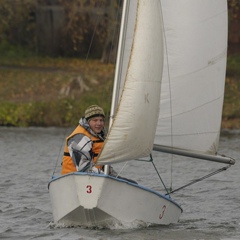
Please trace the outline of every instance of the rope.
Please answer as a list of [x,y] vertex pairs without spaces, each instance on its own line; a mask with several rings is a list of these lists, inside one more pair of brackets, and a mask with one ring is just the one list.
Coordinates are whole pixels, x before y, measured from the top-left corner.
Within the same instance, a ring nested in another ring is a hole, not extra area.
[[[168,44],[164,20],[164,16],[161,0],[160,3],[160,9],[162,17],[163,27],[163,36],[164,40],[166,57],[167,69],[167,79],[169,95],[170,113],[170,129],[171,133],[170,136],[171,146],[173,146],[173,109],[172,104],[173,106],[172,99],[172,89],[171,85],[172,83],[172,79],[170,71],[169,56]],[[173,179],[173,156],[171,153],[171,165],[170,178],[171,180],[170,185],[170,189],[172,189]]]
[[125,167],[128,163],[128,162],[127,160],[121,169],[118,173],[116,177],[116,178],[119,177],[119,176]]
[[170,197],[170,192],[169,194],[168,190],[165,185],[156,167],[153,161],[152,155],[150,153],[150,160],[154,167],[156,172],[158,175],[158,176],[164,187],[166,192],[168,193],[166,194],[164,195],[169,195]]
[[58,161],[60,157],[61,152],[62,154],[62,149],[65,143],[64,139],[66,138],[68,129],[67,128],[63,136],[63,140],[60,148],[58,153],[57,160],[56,160],[52,175],[52,179],[54,175],[55,174],[58,162]]
[[[110,58],[112,51],[113,53],[114,43],[114,37],[117,33],[117,27],[115,26],[113,34],[112,33],[111,48],[109,52],[108,59],[107,63],[108,61],[108,63],[110,62]],[[121,4],[121,0],[118,0],[118,4],[117,13],[115,17],[115,22],[118,22],[118,20],[117,20],[119,16],[121,13],[121,6],[120,8]]]
[[162,179],[153,161],[152,154],[150,154],[150,159],[147,160],[143,159],[135,159],[136,161],[140,161],[151,162],[159,178],[161,182],[164,187],[164,188],[167,193],[164,195],[169,195],[170,198],[170,193],[172,192],[169,192]]
[[231,165],[226,166],[215,171],[202,177],[192,181],[192,182],[189,183],[183,186],[172,191],[171,189],[172,189],[170,186],[170,192],[169,192],[162,179],[153,161],[152,155],[150,153],[150,159],[146,160],[147,159],[134,159],[137,161],[141,161],[150,162],[152,163],[154,167],[156,172],[157,172],[159,178],[164,187],[166,192],[168,192],[164,195],[168,195],[170,198],[170,194],[171,194],[182,189],[194,184],[203,180],[219,173],[228,169]]
[[218,173],[219,173],[228,169],[231,165],[227,165],[229,166],[226,166],[211,173],[202,177],[191,182],[181,187],[174,190],[169,193],[165,194],[165,195],[169,195],[171,193],[173,193],[187,187],[203,180],[217,174]]
[[[93,42],[96,32],[100,17],[101,16],[97,15],[96,23],[94,29],[91,39],[87,53],[85,61],[86,60],[90,59],[89,58],[90,51],[92,47]],[[100,2],[100,8],[103,4],[103,1]]]

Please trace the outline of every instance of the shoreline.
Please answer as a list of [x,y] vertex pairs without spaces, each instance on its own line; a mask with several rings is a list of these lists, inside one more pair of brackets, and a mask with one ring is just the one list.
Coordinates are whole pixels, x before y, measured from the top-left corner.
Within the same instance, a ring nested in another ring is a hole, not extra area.
[[233,130],[240,129],[240,119],[234,118],[236,119],[227,119],[229,120],[223,119],[221,125],[221,130]]

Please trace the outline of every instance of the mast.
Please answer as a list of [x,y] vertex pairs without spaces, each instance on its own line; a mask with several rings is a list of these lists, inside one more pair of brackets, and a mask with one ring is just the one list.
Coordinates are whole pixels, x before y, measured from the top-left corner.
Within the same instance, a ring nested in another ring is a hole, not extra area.
[[115,71],[114,82],[113,91],[112,102],[111,106],[110,117],[109,128],[111,127],[112,123],[116,110],[118,102],[119,96],[119,91],[118,91],[120,83],[121,76],[122,70],[121,72],[123,57],[123,52],[124,48],[127,23],[129,8],[130,0],[124,0],[122,13],[121,24],[119,40],[117,55]]
[[[121,72],[123,57],[124,43],[125,43],[124,39],[125,39],[126,30],[128,14],[130,0],[124,0],[122,14],[120,31],[118,47],[116,63],[114,81],[113,91],[111,108],[110,112],[109,127],[110,130],[112,124],[115,113],[117,108],[119,96],[119,91],[118,91],[120,83],[121,76],[122,70]],[[105,174],[109,174],[109,165],[105,165],[104,168],[104,172]]]

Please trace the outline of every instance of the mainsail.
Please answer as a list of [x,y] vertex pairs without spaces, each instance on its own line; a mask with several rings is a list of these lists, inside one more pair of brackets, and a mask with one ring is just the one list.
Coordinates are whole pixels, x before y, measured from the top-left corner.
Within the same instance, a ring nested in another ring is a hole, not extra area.
[[162,14],[159,0],[144,1],[146,0],[134,1],[125,1],[124,11],[126,12],[125,22],[122,23],[123,29],[121,48],[118,52],[120,54],[117,65],[117,78],[120,82],[117,88],[118,94],[114,92],[113,103],[117,102],[118,106],[114,114],[114,118],[102,151],[98,159],[98,163],[107,163],[124,161],[146,156],[150,154],[152,150],[153,144],[159,112],[161,84],[163,64],[163,41],[162,18]]
[[184,151],[209,155],[213,155],[217,154],[220,133],[226,69],[227,45],[227,4],[225,0],[216,0],[172,1],[162,0],[162,4],[164,23],[165,45],[164,69],[161,96],[161,108],[155,140],[155,149],[169,151],[170,149],[181,152],[182,156]]

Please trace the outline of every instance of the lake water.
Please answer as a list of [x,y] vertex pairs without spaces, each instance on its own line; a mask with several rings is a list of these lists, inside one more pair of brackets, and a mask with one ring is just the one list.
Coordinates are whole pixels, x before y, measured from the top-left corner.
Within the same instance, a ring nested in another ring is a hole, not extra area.
[[[219,240],[235,240],[240,239],[240,166],[239,162],[240,154],[240,130],[227,131],[222,134],[220,144],[219,153],[227,155],[236,159],[236,164],[225,171],[173,194],[172,198],[181,205],[184,211],[180,218],[179,223],[168,226],[161,226],[145,228],[134,226],[113,226],[109,229],[98,229],[66,228],[62,226],[53,224],[51,205],[47,185],[53,173],[56,164],[55,176],[59,173],[64,137],[70,133],[72,129],[52,128],[9,128],[1,127],[0,132],[0,234],[0,239],[32,239],[55,240],[59,239],[90,240],[94,239],[105,240],[135,239],[140,240],[146,239],[150,240],[161,239],[167,240],[184,239],[202,240],[206,239]],[[157,153],[153,157],[161,160],[156,162],[160,173],[167,186],[171,185],[175,189],[194,179],[201,177],[225,165],[206,161],[186,159],[179,157],[172,157]],[[123,171],[121,175],[131,178],[146,186],[157,190],[162,188],[160,181],[154,174],[154,170],[151,163],[133,162],[127,164],[127,171]],[[115,169],[120,171],[123,165],[116,165]],[[172,174],[167,173],[172,168]]]

